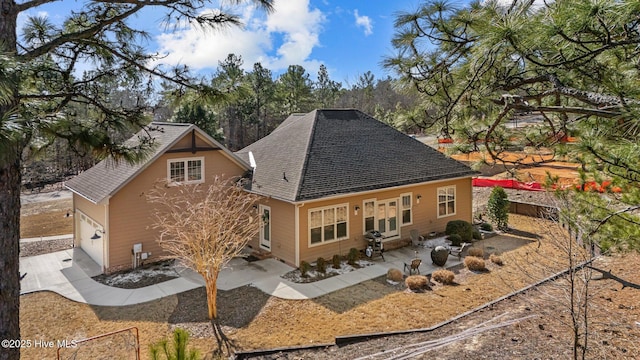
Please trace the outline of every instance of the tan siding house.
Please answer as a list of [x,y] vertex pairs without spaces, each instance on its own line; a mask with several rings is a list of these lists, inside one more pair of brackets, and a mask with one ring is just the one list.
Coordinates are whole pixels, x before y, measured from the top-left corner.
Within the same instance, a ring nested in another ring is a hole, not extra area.
[[[159,123],[151,123],[149,132],[154,138],[157,146],[153,155],[144,163],[133,165],[104,161],[69,181],[66,186],[73,191],[74,208],[76,213],[74,231],[75,245],[80,247],[108,272],[133,266],[135,259],[152,261],[163,254],[156,241],[158,234],[152,227],[151,208],[146,199],[147,192],[160,181],[173,179],[178,182],[206,184],[217,176],[240,178],[250,167],[195,126],[187,124]],[[139,244],[138,253],[134,252],[134,244]]]
[[372,230],[380,231],[387,243],[409,238],[410,231],[416,229],[422,234],[444,231],[447,221],[460,219],[472,221],[472,176],[476,173],[466,166],[411,138],[359,111],[347,110],[317,110],[307,114],[293,114],[268,136],[235,153],[253,166],[252,191],[265,197],[260,208],[269,214],[270,244],[263,235],[251,242],[251,246],[267,252],[287,263],[297,266],[303,261],[314,262],[318,257],[331,258],[334,254],[345,255],[351,248],[364,249],[367,245],[365,234]]
[[66,186],[74,192],[75,226],[75,245],[81,247],[107,272],[133,266],[138,259],[155,259],[162,254],[156,240],[159,236],[151,227],[150,209],[145,194],[161,179],[182,183],[206,183],[218,176],[251,178],[250,191],[262,196],[256,207],[264,222],[259,234],[248,243],[251,248],[296,266],[302,261],[315,261],[318,257],[331,258],[334,254],[345,255],[352,248],[362,249],[366,248],[365,233],[379,230],[387,244],[403,242],[414,228],[422,234],[444,231],[447,221],[457,219],[472,221],[472,190],[471,179],[475,172],[458,162],[357,110],[343,109],[339,110],[316,110],[307,114],[292,115],[269,135],[234,154],[191,124],[152,123],[150,127],[157,146],[147,161],[138,165],[114,164],[107,159],[68,182]]

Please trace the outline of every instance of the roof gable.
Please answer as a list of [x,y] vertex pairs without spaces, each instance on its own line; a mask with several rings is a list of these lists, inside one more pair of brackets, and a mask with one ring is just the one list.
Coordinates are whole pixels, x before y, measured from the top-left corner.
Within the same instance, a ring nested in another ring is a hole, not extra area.
[[342,194],[352,193],[473,175],[475,172],[465,165],[357,110],[316,110],[307,114],[291,116],[268,136],[238,152],[239,155],[246,156],[250,150],[255,157],[257,166],[254,172],[252,189],[261,194],[277,197],[290,201],[302,201]]
[[191,124],[153,122],[127,141],[128,145],[134,145],[139,141],[139,137],[152,136],[154,147],[151,153],[145,161],[133,164],[123,161],[116,162],[113,158],[107,158],[92,167],[66,182],[67,188],[94,203],[99,203],[112,196],[163,154],[174,147],[185,138],[194,139],[196,147],[204,141],[211,147],[222,150],[228,157],[242,168],[249,169],[248,165],[215,140],[209,136],[196,126]]

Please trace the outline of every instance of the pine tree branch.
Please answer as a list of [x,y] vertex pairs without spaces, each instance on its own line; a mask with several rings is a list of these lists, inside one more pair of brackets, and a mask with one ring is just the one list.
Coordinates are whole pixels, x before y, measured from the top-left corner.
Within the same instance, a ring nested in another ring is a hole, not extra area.
[[625,287],[629,287],[635,289],[640,290],[640,284],[638,284],[627,281],[612,274],[610,270],[609,271],[605,271],[594,267],[587,264],[587,268],[591,269],[598,272],[602,274],[602,278],[593,279],[596,280],[611,279],[623,285],[623,290]]
[[142,5],[138,5],[131,8],[131,9],[106,20],[97,22],[96,24],[82,31],[75,32],[62,35],[32,50],[17,56],[18,59],[22,61],[29,61],[49,53],[54,49],[66,43],[91,38],[105,28],[129,17],[139,11],[145,6]]

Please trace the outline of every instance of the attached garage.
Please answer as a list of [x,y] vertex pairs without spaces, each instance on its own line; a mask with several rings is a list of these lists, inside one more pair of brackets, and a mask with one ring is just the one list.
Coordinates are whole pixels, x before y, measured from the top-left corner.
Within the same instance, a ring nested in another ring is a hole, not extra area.
[[[78,226],[80,237],[80,248],[87,253],[96,263],[102,267],[104,266],[104,244],[103,227],[90,217],[78,210],[76,210],[77,214],[75,220],[79,222]],[[97,234],[100,237],[93,236]],[[95,239],[91,237],[96,237]]]

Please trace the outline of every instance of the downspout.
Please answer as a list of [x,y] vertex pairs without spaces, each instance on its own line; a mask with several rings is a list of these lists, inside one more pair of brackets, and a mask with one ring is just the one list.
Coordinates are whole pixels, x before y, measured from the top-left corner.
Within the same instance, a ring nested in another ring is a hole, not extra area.
[[105,230],[103,236],[103,270],[102,268],[103,274],[109,267],[109,260],[110,256],[109,247],[110,229],[109,224],[109,199],[105,202],[104,207],[105,212],[104,217]]
[[295,213],[294,211],[295,223],[295,265],[297,268],[300,264],[300,243],[299,245],[300,237],[300,222],[299,224],[300,215],[299,217],[300,208],[304,207],[305,203],[300,203],[302,204],[296,204]]

